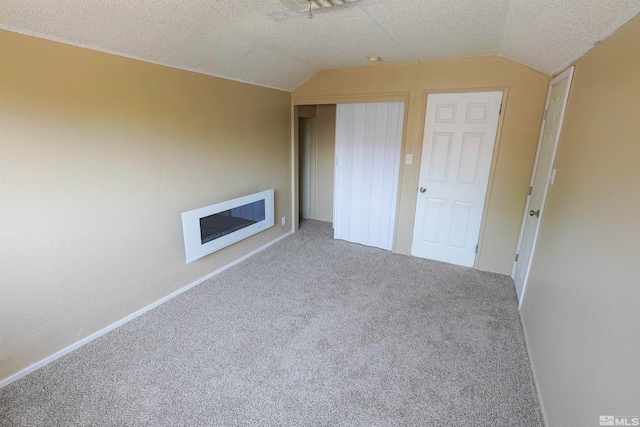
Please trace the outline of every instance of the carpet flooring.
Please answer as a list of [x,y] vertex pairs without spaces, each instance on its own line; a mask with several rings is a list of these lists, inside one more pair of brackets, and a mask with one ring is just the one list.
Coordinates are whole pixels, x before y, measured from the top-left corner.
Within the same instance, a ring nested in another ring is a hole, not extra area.
[[306,220],[301,231],[138,318],[0,390],[0,426],[525,426],[543,426],[519,318],[513,283],[509,277],[401,255],[332,239],[331,224]]

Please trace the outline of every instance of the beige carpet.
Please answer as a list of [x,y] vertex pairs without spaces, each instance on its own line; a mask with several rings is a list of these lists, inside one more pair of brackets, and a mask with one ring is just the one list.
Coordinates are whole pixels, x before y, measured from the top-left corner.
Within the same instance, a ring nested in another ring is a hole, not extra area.
[[299,232],[203,284],[18,381],[0,390],[0,426],[521,426],[543,426],[519,319],[513,283],[509,277],[410,257],[332,239],[331,224],[307,220]]

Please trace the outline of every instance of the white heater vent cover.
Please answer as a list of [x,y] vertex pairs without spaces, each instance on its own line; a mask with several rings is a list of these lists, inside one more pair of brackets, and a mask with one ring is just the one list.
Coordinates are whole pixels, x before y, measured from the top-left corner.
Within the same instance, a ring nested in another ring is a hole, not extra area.
[[328,8],[336,6],[340,6],[358,1],[359,0],[311,0],[311,2],[304,0],[281,0],[282,4],[283,3],[296,12],[303,12],[309,10],[309,3],[311,3],[311,9],[315,10]]

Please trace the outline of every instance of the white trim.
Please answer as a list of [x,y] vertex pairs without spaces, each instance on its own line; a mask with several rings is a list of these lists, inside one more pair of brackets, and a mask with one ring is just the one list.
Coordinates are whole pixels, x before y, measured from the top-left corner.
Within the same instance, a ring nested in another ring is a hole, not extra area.
[[0,389],[29,374],[36,370],[100,337],[151,310],[213,277],[258,253],[294,233],[290,231],[281,236],[230,263],[170,294],[135,312],[104,328],[78,341],[55,353],[0,381]]

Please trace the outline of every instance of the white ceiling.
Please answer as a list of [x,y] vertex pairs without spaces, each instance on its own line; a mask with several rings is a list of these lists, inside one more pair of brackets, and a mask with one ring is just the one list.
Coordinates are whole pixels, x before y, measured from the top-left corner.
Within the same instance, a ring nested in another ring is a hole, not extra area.
[[380,55],[385,63],[392,63],[490,55],[502,55],[548,74],[556,74],[640,12],[640,0],[360,0],[331,8],[314,10],[314,19],[306,19],[307,12],[294,12],[279,0],[1,0],[0,5],[0,28],[179,68],[290,91],[320,70],[368,65],[366,55]]

